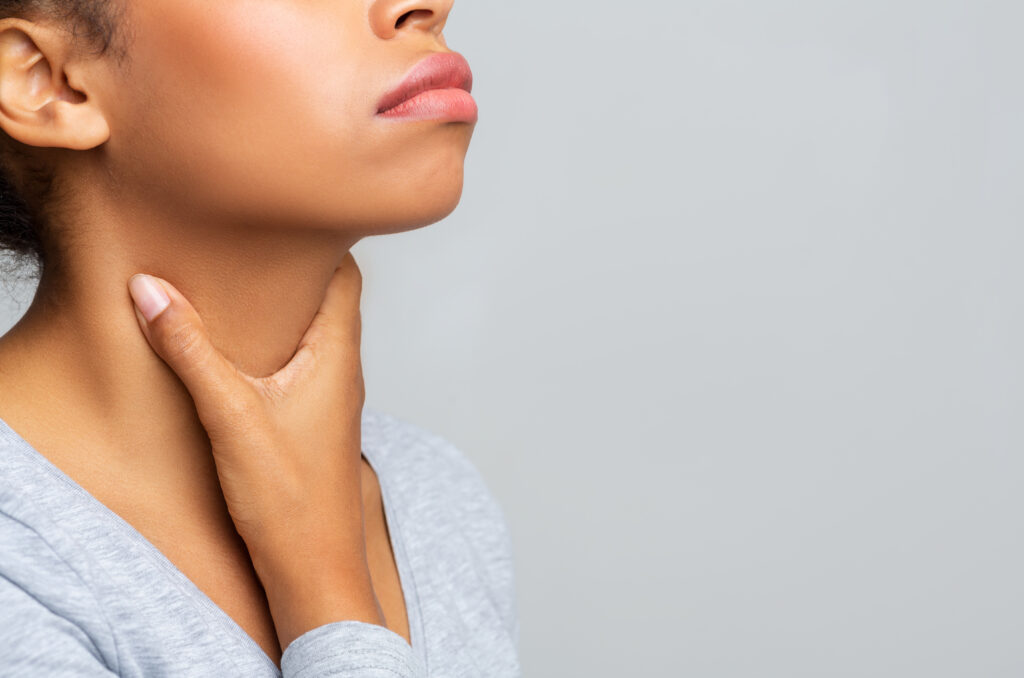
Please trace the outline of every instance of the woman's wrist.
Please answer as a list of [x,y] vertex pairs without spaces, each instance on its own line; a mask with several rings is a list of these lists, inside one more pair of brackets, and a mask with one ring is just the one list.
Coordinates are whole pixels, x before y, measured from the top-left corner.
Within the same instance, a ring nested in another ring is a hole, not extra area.
[[318,559],[311,560],[300,558],[285,562],[275,561],[272,565],[263,560],[256,569],[264,588],[282,651],[295,639],[311,629],[337,621],[357,621],[384,626],[385,618],[374,589],[370,573],[364,558],[362,564],[330,559]]

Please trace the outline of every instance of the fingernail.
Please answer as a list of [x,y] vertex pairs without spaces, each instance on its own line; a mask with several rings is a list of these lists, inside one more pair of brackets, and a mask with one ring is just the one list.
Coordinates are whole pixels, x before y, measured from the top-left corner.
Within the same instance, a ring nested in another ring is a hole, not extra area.
[[169,305],[170,300],[165,290],[150,276],[143,274],[136,274],[129,279],[129,290],[135,304],[148,322],[154,318]]

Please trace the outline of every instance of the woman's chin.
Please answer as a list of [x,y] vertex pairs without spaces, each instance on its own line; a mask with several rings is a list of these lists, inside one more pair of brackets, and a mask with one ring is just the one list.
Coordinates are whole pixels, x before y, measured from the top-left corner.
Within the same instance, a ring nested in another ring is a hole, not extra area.
[[461,195],[461,190],[458,194],[443,201],[438,200],[436,196],[429,200],[422,200],[412,205],[391,205],[385,214],[381,214],[381,219],[376,222],[375,234],[383,234],[414,230],[438,222],[452,213],[457,206]]
[[457,207],[461,199],[463,188],[463,179],[461,171],[444,173],[444,180],[434,180],[425,182],[421,187],[408,186],[408,190],[397,191],[379,200],[376,205],[374,218],[370,220],[374,225],[374,231],[381,234],[411,230],[435,223],[450,215]]

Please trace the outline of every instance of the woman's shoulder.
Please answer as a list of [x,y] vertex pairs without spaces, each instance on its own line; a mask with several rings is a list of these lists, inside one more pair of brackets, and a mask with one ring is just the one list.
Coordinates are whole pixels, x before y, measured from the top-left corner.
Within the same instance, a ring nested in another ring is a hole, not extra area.
[[111,626],[81,570],[69,558],[69,549],[61,530],[41,513],[31,510],[12,492],[0,492],[0,658],[0,664],[13,675],[113,675],[117,667],[117,651]]
[[410,421],[376,410],[364,408],[363,423],[364,451],[372,463],[377,462],[386,501],[393,501],[392,512],[406,524],[398,526],[404,540],[420,553],[431,553],[436,567],[461,574],[462,578],[480,576],[490,591],[488,598],[496,605],[510,635],[518,639],[513,541],[505,511],[487,480],[467,454],[445,437]]
[[468,455],[448,439],[411,421],[377,410],[363,408],[363,437],[364,449],[372,462],[382,467],[377,470],[386,476],[386,481],[400,492],[404,498],[444,506],[468,517],[488,518],[501,524],[501,529],[507,527],[504,512],[489,483]]
[[75,504],[66,500],[66,490],[26,447],[26,443],[16,436],[0,420],[0,586],[0,608],[26,596],[60,616],[79,619],[87,618],[97,609],[89,581],[89,567],[82,556],[77,539],[70,534],[66,524],[74,518]]

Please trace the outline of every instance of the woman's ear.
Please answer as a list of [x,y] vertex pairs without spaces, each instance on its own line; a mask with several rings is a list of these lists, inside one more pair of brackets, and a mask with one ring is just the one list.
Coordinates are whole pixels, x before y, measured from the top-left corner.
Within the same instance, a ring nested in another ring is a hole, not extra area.
[[96,73],[85,61],[73,60],[85,58],[71,52],[71,34],[48,23],[34,22],[18,18],[0,19],[0,128],[14,139],[26,145],[42,147],[60,147],[78,150],[93,148],[105,142],[110,134],[108,121],[95,96],[91,97],[79,80],[82,75]]

